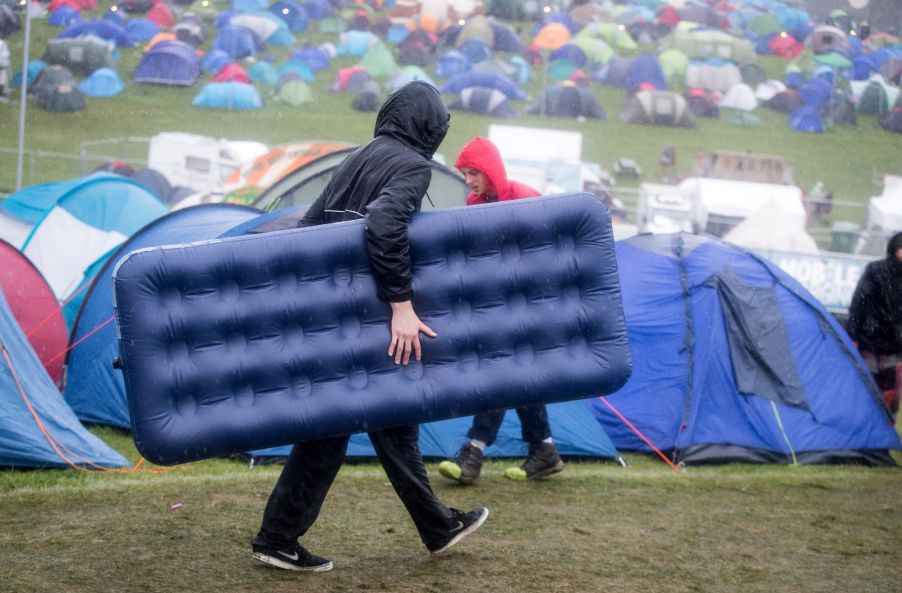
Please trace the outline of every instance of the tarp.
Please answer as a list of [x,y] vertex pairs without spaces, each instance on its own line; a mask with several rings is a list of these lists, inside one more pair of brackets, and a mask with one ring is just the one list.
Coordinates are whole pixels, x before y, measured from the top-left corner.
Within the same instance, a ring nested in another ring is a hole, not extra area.
[[128,467],[129,462],[84,428],[61,397],[56,387],[48,376],[9,309],[2,290],[0,292],[0,339],[5,355],[0,362],[0,466],[30,468],[78,466],[99,467]]
[[5,296],[10,310],[51,379],[57,385],[62,378],[64,354],[68,341],[68,334],[66,324],[59,309],[57,299],[39,270],[14,246],[4,241],[0,241],[0,290]]
[[134,232],[150,221],[166,213],[167,208],[140,184],[130,179],[107,173],[95,173],[81,179],[66,191],[35,225],[21,250],[42,272],[59,300],[65,300],[83,280],[85,271],[97,260],[107,254]]
[[104,424],[129,429],[130,425],[122,374],[110,364],[118,354],[115,324],[106,322],[113,317],[112,292],[112,272],[117,262],[129,252],[146,247],[216,238],[233,227],[257,216],[260,212],[243,206],[225,204],[210,204],[175,211],[154,221],[137,232],[108,258],[84,298],[72,330],[72,343],[80,342],[70,352],[67,359],[67,375],[64,390],[65,399],[82,421]]
[[[793,278],[764,259],[705,235],[645,235],[618,242],[616,248],[627,328],[634,367],[632,377],[623,388],[606,399],[659,449],[670,452],[675,460],[690,463],[739,461],[789,463],[851,462],[892,465],[887,449],[902,449],[877,390],[856,349],[836,319]],[[608,435],[620,450],[650,451],[649,447],[600,401],[593,407]]]

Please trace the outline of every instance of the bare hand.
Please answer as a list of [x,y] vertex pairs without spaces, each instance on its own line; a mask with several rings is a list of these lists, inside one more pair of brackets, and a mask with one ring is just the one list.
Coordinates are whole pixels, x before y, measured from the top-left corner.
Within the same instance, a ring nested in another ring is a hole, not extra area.
[[418,362],[421,358],[421,347],[419,337],[420,332],[430,337],[437,337],[436,333],[419,319],[414,310],[410,301],[391,302],[392,312],[391,326],[392,338],[387,354],[394,357],[396,364],[407,365],[412,352]]

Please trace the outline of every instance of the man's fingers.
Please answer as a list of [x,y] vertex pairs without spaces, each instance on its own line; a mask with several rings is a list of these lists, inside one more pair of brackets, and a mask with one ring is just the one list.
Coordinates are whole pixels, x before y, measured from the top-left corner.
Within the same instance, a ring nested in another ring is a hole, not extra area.
[[421,360],[421,345],[418,337],[413,340],[413,348],[416,362]]
[[396,347],[398,343],[398,337],[395,335],[393,335],[388,351],[388,354],[390,357],[394,355]]
[[436,338],[438,334],[429,327],[423,323],[421,323],[420,326],[419,330],[429,337]]

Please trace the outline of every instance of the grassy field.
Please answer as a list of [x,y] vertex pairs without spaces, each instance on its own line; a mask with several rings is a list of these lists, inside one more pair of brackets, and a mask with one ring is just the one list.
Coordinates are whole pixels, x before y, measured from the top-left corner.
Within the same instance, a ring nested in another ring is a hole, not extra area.
[[[488,505],[493,513],[482,530],[445,556],[428,556],[380,467],[371,463],[345,465],[330,493],[321,518],[304,543],[335,560],[334,572],[314,575],[290,574],[255,565],[248,548],[279,467],[247,465],[235,460],[208,460],[161,471],[151,467],[128,473],[95,473],[66,470],[0,472],[0,591],[17,593],[140,592],[281,592],[286,591],[461,592],[638,592],[883,593],[902,590],[899,572],[902,555],[901,471],[848,467],[730,466],[690,468],[679,475],[659,461],[631,455],[629,469],[612,463],[570,462],[564,474],[537,483],[512,483],[501,477],[508,462],[489,462],[481,486],[468,488],[444,482],[429,465],[439,497],[458,508]],[[606,122],[523,117],[518,124],[583,132],[583,159],[610,168],[617,157],[634,157],[654,180],[661,147],[676,146],[679,171],[686,172],[694,155],[718,148],[782,154],[795,169],[797,181],[806,188],[821,179],[838,200],[862,202],[881,190],[870,183],[874,172],[902,172],[899,138],[883,132],[872,118],[861,118],[858,128],[837,128],[822,136],[792,133],[784,116],[763,111],[764,128],[735,128],[726,121],[702,121],[695,131],[624,125],[616,116],[625,99],[621,90],[596,87],[593,91],[611,116]],[[87,110],[74,114],[49,114],[29,104],[25,148],[77,156],[82,142],[176,131],[276,143],[315,139],[364,142],[371,136],[374,116],[350,111],[351,96],[324,92],[336,68],[355,62],[344,58],[317,76],[314,104],[297,109],[272,103],[257,113],[206,111],[190,106],[196,90],[131,85],[117,99],[87,99]],[[18,104],[0,104],[0,193],[14,190],[16,162],[9,151],[17,146]],[[81,175],[80,162],[59,157],[25,161],[25,185]],[[450,134],[440,150],[449,161],[471,137],[487,133],[489,119],[454,112]],[[138,457],[129,436],[110,429],[94,430],[135,463]],[[53,30],[36,22],[31,57],[39,57]],[[120,71],[128,80],[141,50],[124,50]],[[836,218],[861,221],[860,208],[837,208]],[[781,77],[784,62],[764,60],[770,74]],[[14,56],[21,56],[21,33],[9,41]],[[527,87],[533,98],[541,91],[539,81]],[[313,34],[306,39],[315,44],[326,38]]]
[[[31,101],[27,110],[25,149],[70,154],[72,158],[28,158],[24,165],[23,185],[70,178],[94,167],[90,162],[85,169],[77,159],[82,142],[111,138],[148,137],[163,131],[184,131],[234,139],[257,140],[270,144],[307,140],[335,140],[363,143],[371,137],[374,115],[350,110],[353,95],[330,93],[324,90],[338,68],[357,63],[355,58],[337,58],[330,70],[319,72],[312,87],[316,102],[297,109],[270,101],[264,110],[253,112],[229,112],[191,107],[191,101],[200,88],[169,88],[130,84],[122,95],[109,99],[87,99],[87,109],[73,114],[45,113]],[[610,170],[618,157],[635,158],[644,169],[646,180],[658,180],[658,157],[665,144],[676,147],[678,173],[689,173],[694,156],[716,149],[741,150],[780,154],[793,166],[797,182],[806,190],[820,179],[838,201],[862,203],[881,190],[871,182],[874,175],[887,172],[902,173],[902,157],[897,136],[881,130],[873,117],[861,116],[858,127],[837,127],[824,134],[797,134],[789,128],[786,116],[762,108],[757,112],[766,125],[759,128],[741,128],[728,123],[729,113],[720,120],[700,120],[698,129],[676,129],[624,124],[617,116],[625,100],[624,91],[593,84],[593,91],[610,116],[603,122],[529,116],[516,120],[519,125],[570,130],[583,132],[583,159]],[[19,109],[16,101],[0,107],[0,192],[10,192],[15,188]],[[450,132],[439,152],[451,163],[463,145],[473,136],[487,134],[489,119],[455,111]],[[34,24],[30,57],[40,57],[48,40],[58,31],[37,20]],[[141,48],[122,49],[121,74],[127,83],[141,55]],[[864,214],[862,207],[837,207],[834,218],[862,222]],[[766,56],[762,61],[770,76],[781,78],[787,62]],[[14,69],[21,65],[21,33],[10,40]],[[298,41],[315,44],[336,38],[311,32]],[[541,95],[542,81],[537,79],[526,87],[532,99]],[[269,48],[278,63],[288,54],[284,48]],[[109,157],[146,156],[113,149]]]
[[[847,467],[733,466],[690,468],[678,474],[659,461],[631,455],[629,469],[612,463],[570,462],[565,472],[548,480],[519,484],[503,479],[504,461],[489,462],[479,487],[463,487],[445,482],[429,464],[435,490],[446,503],[460,508],[488,505],[492,514],[483,528],[445,556],[429,557],[380,467],[374,464],[345,465],[332,488],[319,521],[304,540],[312,549],[333,558],[336,570],[323,574],[294,574],[259,565],[250,558],[249,542],[258,527],[264,503],[280,469],[276,466],[249,467],[239,461],[215,460],[179,466],[166,472],[90,473],[71,470],[0,473],[0,589],[12,592],[258,592],[319,591],[430,592],[639,592],[883,593],[899,590],[902,471]],[[128,437],[108,429],[97,432],[133,460],[137,457]]]

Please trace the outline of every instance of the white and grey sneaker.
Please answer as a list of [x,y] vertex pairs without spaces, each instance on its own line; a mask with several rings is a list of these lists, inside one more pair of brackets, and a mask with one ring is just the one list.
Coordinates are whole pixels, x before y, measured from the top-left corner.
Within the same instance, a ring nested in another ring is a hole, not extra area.
[[312,554],[299,544],[296,543],[292,546],[281,551],[261,544],[252,544],[253,558],[268,565],[287,570],[321,572],[328,571],[333,568],[333,562],[329,559]]

